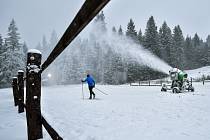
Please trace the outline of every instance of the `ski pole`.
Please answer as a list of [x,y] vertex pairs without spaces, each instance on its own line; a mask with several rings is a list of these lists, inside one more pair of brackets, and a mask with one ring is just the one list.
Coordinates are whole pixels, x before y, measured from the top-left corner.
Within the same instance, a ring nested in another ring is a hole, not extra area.
[[108,95],[108,94],[95,87],[95,89],[106,95]]
[[84,101],[84,97],[83,86],[83,81],[82,84],[82,95]]

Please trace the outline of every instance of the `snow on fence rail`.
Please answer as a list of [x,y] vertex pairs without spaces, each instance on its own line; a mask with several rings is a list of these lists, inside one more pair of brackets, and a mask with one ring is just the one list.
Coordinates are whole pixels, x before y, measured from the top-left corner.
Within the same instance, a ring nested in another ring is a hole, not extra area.
[[[171,85],[172,81],[168,80],[167,80],[157,79],[159,80],[154,80],[140,81],[141,80],[130,83],[130,86],[162,86],[162,84]],[[192,78],[190,78],[190,80],[192,83],[197,82],[202,82],[204,85],[207,81],[207,83],[210,82],[210,80],[200,79],[199,80]]]
[[168,85],[171,84],[171,81],[165,80],[149,80],[145,81],[141,81],[130,83],[130,86],[162,86],[163,83]]
[[[43,138],[42,125],[43,125],[53,140],[63,140],[58,134],[46,120],[41,113],[41,103],[40,105],[41,97],[41,74],[64,50],[73,40],[84,28],[96,15],[110,0],[89,0],[85,1],[81,8],[59,41],[45,62],[41,66],[41,61],[42,55],[40,51],[34,49],[29,51],[27,55],[26,77],[24,79],[24,71],[18,70],[18,76],[13,78],[12,85],[13,89],[14,103],[15,106],[18,106],[18,113],[22,113],[22,112],[26,111],[27,125],[28,140],[34,140]],[[24,104],[24,80],[26,80],[26,100]]]

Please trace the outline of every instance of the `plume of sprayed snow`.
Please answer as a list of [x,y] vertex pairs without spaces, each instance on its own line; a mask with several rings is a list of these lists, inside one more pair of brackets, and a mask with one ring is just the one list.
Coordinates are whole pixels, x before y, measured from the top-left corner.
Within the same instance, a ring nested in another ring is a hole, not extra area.
[[106,44],[106,47],[102,47],[104,48],[106,52],[107,47],[108,47],[115,52],[115,53],[120,54],[124,61],[128,61],[129,57],[130,58],[134,61],[135,61],[141,65],[144,65],[149,67],[160,72],[162,72],[166,74],[168,74],[168,72],[172,67],[155,55],[149,51],[145,49],[140,45],[136,43],[132,40],[127,37],[122,35],[118,35],[118,33],[109,33],[107,32],[105,33],[100,30],[100,23],[95,23],[94,26],[94,28],[92,32],[96,38],[96,41],[100,43],[101,45],[99,46],[105,46],[102,44]]
[[109,41],[111,48],[113,45],[113,48],[115,52],[120,54],[126,58],[130,57],[137,62],[142,65],[145,65],[155,70],[168,74],[168,72],[171,68],[169,65],[158,57],[153,54],[147,50],[145,49],[141,46],[137,44],[125,37],[120,37],[117,35],[111,35],[107,41],[110,40],[110,43]]

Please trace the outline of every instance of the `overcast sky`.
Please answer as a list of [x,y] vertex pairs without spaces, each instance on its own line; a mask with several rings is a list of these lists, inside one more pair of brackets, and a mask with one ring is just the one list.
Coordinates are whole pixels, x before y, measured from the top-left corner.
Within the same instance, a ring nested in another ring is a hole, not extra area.
[[[165,20],[171,28],[179,24],[181,27],[185,36],[188,34],[192,36],[197,32],[204,41],[209,33],[210,35],[210,0],[112,0],[108,4],[103,10],[105,14],[108,28],[112,29],[112,26],[116,26],[118,28],[120,23],[125,31],[128,22],[131,17],[135,22],[137,32],[140,28],[144,31],[148,19],[152,14],[154,17],[158,28]],[[7,31],[8,26],[13,17],[15,20],[22,38],[27,43],[28,47],[32,48],[36,46],[45,34],[48,39],[53,29],[56,31],[60,38],[85,0],[0,0],[0,32],[5,38]]]

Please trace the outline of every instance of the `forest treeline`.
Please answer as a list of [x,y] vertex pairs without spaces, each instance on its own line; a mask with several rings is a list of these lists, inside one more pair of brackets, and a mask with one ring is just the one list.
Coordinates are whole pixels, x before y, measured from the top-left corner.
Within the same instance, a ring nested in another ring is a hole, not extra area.
[[[107,84],[122,84],[139,80],[143,80],[160,78],[167,75],[140,64],[131,59],[126,60],[120,55],[110,48],[115,47],[106,42],[107,41],[100,40],[100,37],[106,35],[109,30],[116,36],[120,36],[128,38],[140,46],[148,50],[163,60],[171,66],[184,70],[197,68],[210,65],[210,35],[208,35],[204,41],[196,32],[194,36],[184,36],[180,24],[171,29],[165,20],[159,29],[156,25],[154,17],[152,15],[148,20],[144,33],[141,29],[137,30],[133,19],[128,20],[127,28],[124,30],[120,24],[117,29],[115,26],[111,29],[107,29],[104,12],[102,12],[95,17],[93,25],[94,24],[98,25],[93,27],[94,29],[90,33],[89,38],[81,38],[79,37],[66,49],[62,55],[61,54],[44,73],[42,77],[43,79],[43,83],[50,84],[75,84],[80,82],[81,78],[83,78],[88,71],[92,75],[98,83]],[[13,19],[9,26],[7,37],[3,39],[3,38],[0,34],[0,87],[10,86],[11,78],[17,74],[17,69],[25,69],[25,63],[27,48],[26,43],[20,43],[20,35]],[[35,47],[43,53],[43,62],[55,46],[58,41],[56,31],[53,31],[49,40],[48,41],[44,35],[41,42]],[[97,34],[93,33],[97,31]]]

